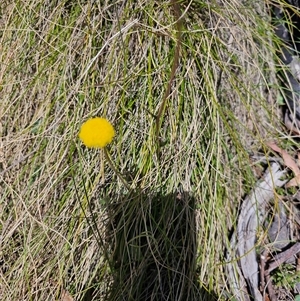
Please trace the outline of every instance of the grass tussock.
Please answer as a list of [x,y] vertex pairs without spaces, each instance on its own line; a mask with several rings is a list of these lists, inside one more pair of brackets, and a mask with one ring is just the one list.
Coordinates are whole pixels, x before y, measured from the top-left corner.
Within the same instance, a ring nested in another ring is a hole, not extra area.
[[[250,190],[256,180],[249,155],[264,149],[264,142],[270,138],[288,141],[280,121],[280,111],[276,103],[275,54],[273,34],[265,4],[248,1],[180,2],[182,26],[179,30],[173,3],[168,1],[25,1],[14,0],[0,2],[0,43],[1,47],[0,86],[0,150],[0,245],[0,300],[59,300],[66,291],[76,300],[166,300],[178,300],[187,296],[193,301],[217,296],[220,300],[230,295],[224,272],[224,249],[228,244],[229,231],[236,221],[237,212],[242,196]],[[117,134],[109,149],[111,157],[120,172],[139,193],[139,197],[130,195],[118,177],[110,168],[102,152],[88,149],[81,145],[77,137],[80,124],[91,116],[104,116],[113,122]],[[174,80],[169,83],[180,30],[181,48]],[[187,193],[189,202],[178,201],[175,196],[179,190]],[[165,104],[157,133],[157,116],[165,97]],[[169,95],[164,94],[171,83]]]

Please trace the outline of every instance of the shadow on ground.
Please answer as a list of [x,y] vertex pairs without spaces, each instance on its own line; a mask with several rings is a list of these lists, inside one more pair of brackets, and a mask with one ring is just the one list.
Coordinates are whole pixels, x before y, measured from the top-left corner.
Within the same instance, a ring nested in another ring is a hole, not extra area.
[[111,267],[113,271],[113,284],[107,299],[112,301],[131,300],[174,300],[178,301],[183,300],[216,300],[216,297],[204,290],[197,279],[196,265],[197,243],[195,207],[195,199],[187,193],[174,194],[165,196],[158,194],[149,194],[134,192],[129,195],[117,197],[115,201],[108,206],[109,220],[107,228],[109,239],[109,248],[111,252]]

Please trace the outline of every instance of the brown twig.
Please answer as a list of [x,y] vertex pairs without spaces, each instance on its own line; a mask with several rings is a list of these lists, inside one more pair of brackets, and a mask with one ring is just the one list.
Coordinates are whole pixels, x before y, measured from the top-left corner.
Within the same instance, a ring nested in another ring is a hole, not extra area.
[[300,252],[300,242],[297,242],[291,247],[285,251],[282,252],[276,255],[275,255],[268,268],[265,272],[265,278],[269,295],[270,300],[272,301],[276,301],[277,299],[276,294],[273,288],[272,281],[270,275],[271,272],[285,262],[290,258]]
[[277,301],[277,299],[275,291],[273,288],[272,281],[270,275],[271,274],[267,274],[266,276],[267,290],[268,288],[269,299],[272,301]]
[[291,247],[285,251],[275,255],[272,261],[269,265],[269,267],[267,271],[265,271],[269,274],[275,269],[279,266],[285,262],[290,258],[300,252],[300,242],[297,242]]
[[171,87],[175,77],[176,71],[179,65],[181,42],[182,20],[180,5],[178,1],[179,0],[171,0],[171,4],[173,7],[174,11],[174,15],[176,19],[176,24],[175,22],[177,32],[176,33],[176,39],[177,39],[173,62],[171,70],[170,78],[165,92],[163,96],[163,99],[156,116],[156,139],[158,147],[158,154],[159,152],[159,145],[160,147],[159,138],[159,133],[161,126],[162,122],[162,118],[164,115],[168,98],[169,98],[171,91]]
[[260,256],[260,284],[262,294],[265,289],[265,273],[266,261],[268,253],[268,251],[266,248]]

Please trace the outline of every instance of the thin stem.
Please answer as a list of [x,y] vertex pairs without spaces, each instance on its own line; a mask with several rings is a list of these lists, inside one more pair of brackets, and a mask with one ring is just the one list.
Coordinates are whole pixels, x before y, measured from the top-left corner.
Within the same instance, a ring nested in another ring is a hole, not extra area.
[[156,131],[157,151],[158,156],[159,154],[160,146],[159,137],[159,133],[167,105],[167,102],[171,93],[171,87],[176,75],[176,71],[179,65],[181,45],[182,41],[182,33],[181,35],[183,21],[182,18],[181,12],[180,5],[177,0],[171,0],[171,5],[173,6],[174,10],[174,15],[176,19],[175,23],[177,32],[176,33],[176,38],[177,38],[175,51],[174,55],[174,59],[172,64],[170,76],[169,81],[167,87],[163,96],[162,103],[160,104],[158,112],[156,116]]
[[130,185],[127,182],[123,177],[119,171],[117,169],[111,159],[108,151],[107,148],[104,148],[104,154],[107,161],[112,170],[114,171],[126,188],[130,191],[131,189]]

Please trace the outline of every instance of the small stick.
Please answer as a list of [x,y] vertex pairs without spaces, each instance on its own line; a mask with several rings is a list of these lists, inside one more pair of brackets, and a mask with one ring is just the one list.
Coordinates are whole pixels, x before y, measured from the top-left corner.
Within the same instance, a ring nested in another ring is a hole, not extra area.
[[269,299],[272,301],[277,301],[276,293],[275,292],[272,285],[272,281],[270,277],[270,274],[268,274],[266,275],[267,287],[269,295]]
[[269,265],[269,269],[268,267],[267,274],[268,274],[286,261],[293,256],[300,252],[300,242],[297,242],[291,247],[285,251],[278,254],[274,256],[274,258],[270,264]]
[[274,256],[274,258],[270,264],[268,270],[265,271],[265,276],[267,284],[267,287],[269,295],[271,301],[275,301],[277,300],[275,291],[274,290],[272,285],[272,281],[270,275],[271,272],[285,262],[290,258],[300,252],[300,242],[297,242],[291,247],[285,251],[278,254]]
[[265,272],[266,260],[268,253],[267,249],[266,248],[260,256],[260,283],[261,289],[262,295],[265,289]]
[[175,78],[177,68],[178,68],[179,64],[181,44],[182,34],[181,35],[183,21],[182,18],[181,13],[180,6],[179,2],[175,0],[171,0],[170,2],[174,9],[174,14],[176,19],[175,24],[177,30],[176,34],[177,38],[174,56],[174,59],[172,65],[169,81],[167,87],[163,96],[162,103],[160,104],[158,112],[156,118],[156,137],[158,148],[157,154],[158,153],[159,154],[160,143],[159,140],[159,133],[163,117],[165,112],[167,101],[171,93],[171,90],[172,84]]

